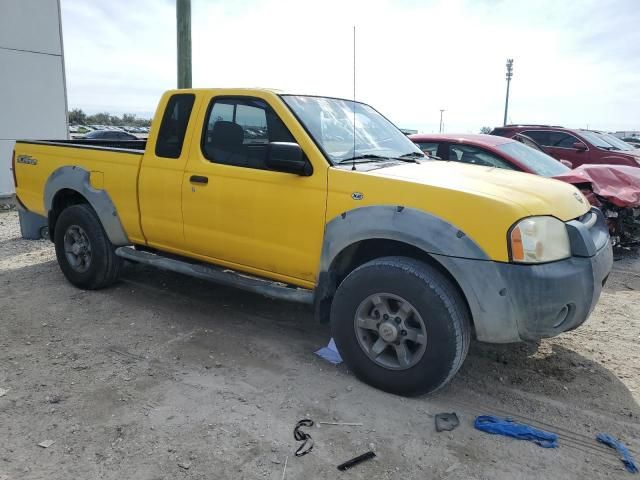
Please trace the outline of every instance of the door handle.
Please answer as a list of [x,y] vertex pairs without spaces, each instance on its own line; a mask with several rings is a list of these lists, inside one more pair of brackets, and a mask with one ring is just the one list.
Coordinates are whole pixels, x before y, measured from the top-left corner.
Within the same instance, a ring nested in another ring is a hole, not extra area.
[[208,184],[208,177],[204,176],[196,175],[192,175],[190,178],[190,182],[194,183],[205,184],[205,185]]

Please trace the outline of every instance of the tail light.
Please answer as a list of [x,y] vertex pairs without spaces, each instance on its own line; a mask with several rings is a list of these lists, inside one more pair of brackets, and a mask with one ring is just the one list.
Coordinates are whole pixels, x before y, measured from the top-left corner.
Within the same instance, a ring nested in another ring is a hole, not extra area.
[[18,185],[16,171],[16,158],[15,149],[13,150],[12,161],[12,172],[14,183],[15,188],[17,189]]

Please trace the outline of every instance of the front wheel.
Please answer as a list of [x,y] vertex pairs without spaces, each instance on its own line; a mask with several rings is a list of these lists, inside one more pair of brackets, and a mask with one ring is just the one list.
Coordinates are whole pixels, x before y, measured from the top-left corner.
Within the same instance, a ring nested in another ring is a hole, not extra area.
[[115,282],[118,276],[122,263],[122,259],[116,256],[114,247],[109,240],[94,210],[88,204],[80,204],[69,207],[62,211],[56,223],[54,234],[54,240],[57,260],[64,275],[73,285],[83,289],[97,289],[105,287]]
[[456,373],[466,357],[470,340],[470,320],[466,303],[457,289],[441,272],[426,263],[406,257],[385,257],[373,260],[357,268],[346,277],[337,290],[331,309],[331,329],[338,349],[345,362],[358,378],[373,386],[396,394],[411,395],[432,392],[446,384]]

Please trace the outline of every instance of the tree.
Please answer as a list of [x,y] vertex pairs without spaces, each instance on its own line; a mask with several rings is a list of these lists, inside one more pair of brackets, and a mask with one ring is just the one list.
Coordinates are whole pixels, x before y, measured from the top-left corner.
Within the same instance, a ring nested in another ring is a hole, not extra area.
[[93,115],[89,117],[89,121],[94,124],[105,125],[110,125],[111,121],[111,115],[107,112],[102,112]]
[[74,109],[69,112],[68,118],[69,116],[69,123],[74,125],[78,124],[79,125],[85,124],[87,120],[87,115],[80,109]]
[[125,125],[135,125],[136,121],[136,115],[134,114],[130,114],[124,113],[122,117],[122,123]]
[[69,123],[73,125],[98,125],[129,126],[148,127],[152,124],[150,119],[137,118],[135,114],[124,113],[121,117],[105,112],[97,113],[93,115],[87,115],[81,109],[75,108],[69,111]]
[[491,127],[485,126],[481,128],[480,131],[481,134],[490,134],[490,133],[493,129]]

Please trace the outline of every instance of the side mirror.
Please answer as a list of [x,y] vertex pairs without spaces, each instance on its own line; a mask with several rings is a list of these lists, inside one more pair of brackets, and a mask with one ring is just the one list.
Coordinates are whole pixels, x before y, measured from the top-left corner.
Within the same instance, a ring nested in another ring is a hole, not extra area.
[[563,159],[562,158],[559,162],[569,168],[573,168],[573,166],[571,162],[567,160]]
[[310,176],[313,171],[312,166],[304,154],[301,148],[297,143],[287,142],[270,142],[266,160],[266,165],[269,169],[282,172],[295,174],[303,176]]
[[573,144],[573,148],[579,151],[583,151],[587,150],[587,146],[584,143],[580,142],[576,142],[574,143]]

